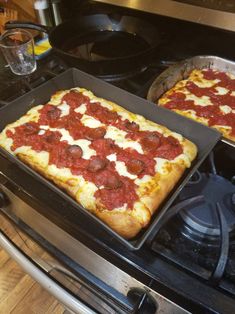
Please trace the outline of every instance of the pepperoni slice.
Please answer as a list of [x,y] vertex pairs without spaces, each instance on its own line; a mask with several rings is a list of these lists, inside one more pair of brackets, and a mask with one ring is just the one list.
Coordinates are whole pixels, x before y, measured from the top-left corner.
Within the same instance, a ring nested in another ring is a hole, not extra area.
[[27,133],[25,134],[30,135],[37,134],[39,130],[39,127],[37,125],[30,123],[25,123],[24,126],[24,133]]
[[111,175],[107,178],[105,183],[104,186],[107,189],[117,189],[122,186],[122,182],[120,180],[116,175],[113,174]]
[[161,142],[160,137],[156,134],[148,134],[147,136],[141,139],[141,141],[140,141],[142,146],[144,150],[151,151],[158,148],[161,144]]
[[144,169],[145,167],[145,163],[142,161],[137,159],[133,159],[129,161],[128,160],[126,167],[127,165],[127,170],[131,173],[137,175],[141,173]]
[[139,129],[139,125],[133,121],[132,122],[128,121],[125,123],[125,126],[128,130],[133,131],[138,131]]
[[72,145],[68,146],[66,151],[68,155],[69,155],[74,158],[81,158],[83,153],[82,148],[78,145]]
[[56,142],[56,141],[60,139],[60,136],[57,135],[59,134],[51,133],[48,135],[46,135],[45,139],[47,143],[51,144]]
[[47,112],[47,118],[51,120],[55,120],[59,118],[60,117],[61,111],[60,109],[54,106],[50,108]]
[[98,128],[90,129],[86,132],[85,137],[90,140],[96,140],[102,138],[103,138],[106,133],[106,131],[104,127],[100,127]]
[[118,114],[115,112],[111,111],[107,109],[105,113],[104,111],[104,113],[107,123],[110,123],[114,121],[118,118]]
[[88,164],[87,168],[90,172],[94,172],[93,173],[101,170],[105,168],[107,164],[107,161],[104,159],[99,158],[101,157],[95,157],[94,159],[90,160],[89,164]]

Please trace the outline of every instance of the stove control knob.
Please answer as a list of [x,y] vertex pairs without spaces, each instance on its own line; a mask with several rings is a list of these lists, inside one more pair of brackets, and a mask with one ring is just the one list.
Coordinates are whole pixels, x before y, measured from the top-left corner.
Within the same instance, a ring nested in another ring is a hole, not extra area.
[[135,312],[135,313],[148,314],[156,314],[158,309],[158,305],[155,299],[146,291],[142,289],[138,288],[134,288],[129,291],[127,297],[128,295],[129,300],[134,304]]
[[5,207],[9,204],[9,200],[7,196],[4,192],[0,190],[0,208],[4,208]]

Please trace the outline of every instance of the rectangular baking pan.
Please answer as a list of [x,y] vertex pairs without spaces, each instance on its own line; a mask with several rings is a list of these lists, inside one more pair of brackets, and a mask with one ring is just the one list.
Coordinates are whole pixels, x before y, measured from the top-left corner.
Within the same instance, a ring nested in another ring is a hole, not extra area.
[[[148,92],[147,97],[148,100],[157,103],[157,100],[167,91],[173,87],[176,83],[180,81],[188,78],[191,71],[195,69],[201,69],[206,68],[215,69],[224,72],[228,72],[235,75],[235,62],[215,56],[210,56],[204,55],[206,56],[197,56],[183,60],[171,66],[159,75],[153,82]],[[232,141],[223,137],[222,136],[222,141],[234,147],[235,147],[235,142]]]
[[139,249],[153,232],[155,227],[161,223],[161,219],[178,194],[191,176],[203,161],[219,140],[221,136],[219,132],[190,120],[154,104],[96,78],[77,69],[72,68],[59,75],[7,105],[0,110],[0,116],[5,118],[0,120],[0,131],[9,123],[15,121],[27,112],[33,106],[47,103],[53,93],[59,90],[72,88],[77,86],[85,88],[92,91],[95,95],[115,102],[122,106],[128,110],[142,115],[148,119],[152,120],[169,128],[173,131],[178,132],[196,144],[198,148],[198,155],[191,168],[185,172],[182,178],[174,189],[162,204],[153,217],[148,227],[144,230],[134,239],[129,241],[120,236],[104,223],[82,207],[68,195],[46,179],[44,178],[8,152],[0,148],[0,154],[26,171],[49,188],[50,192],[62,196],[64,200],[68,203],[67,210],[72,206],[82,215],[86,215],[88,219],[88,225],[90,220],[97,222],[98,228],[104,228],[108,233],[130,249],[134,250]]

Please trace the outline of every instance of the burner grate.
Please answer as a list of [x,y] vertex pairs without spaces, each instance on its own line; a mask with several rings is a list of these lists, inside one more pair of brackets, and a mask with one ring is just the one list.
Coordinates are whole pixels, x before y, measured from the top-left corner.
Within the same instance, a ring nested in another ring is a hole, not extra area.
[[[203,172],[199,172],[194,175],[180,194],[177,202],[169,211],[174,218],[162,227],[151,243],[151,247],[153,251],[174,264],[202,280],[206,280],[209,285],[224,289],[228,293],[235,295],[235,204],[233,200],[235,193],[235,187],[232,182],[225,178],[218,175],[215,161],[214,154],[210,154],[206,162],[208,171],[206,174],[205,163],[203,166]],[[199,197],[200,193],[203,198],[200,203],[189,201]],[[186,207],[185,204],[186,200],[188,202]],[[178,207],[177,211],[174,210]]]
[[[10,74],[6,71],[1,78],[2,82],[0,90],[0,108],[7,105],[12,101],[23,95],[33,89],[41,85],[52,78],[59,74],[63,72],[68,68],[66,64],[55,56],[49,56],[43,60],[38,62],[38,70],[30,75],[26,76],[18,76]],[[9,81],[9,75],[11,75],[10,84]],[[5,73],[5,79],[3,78]]]

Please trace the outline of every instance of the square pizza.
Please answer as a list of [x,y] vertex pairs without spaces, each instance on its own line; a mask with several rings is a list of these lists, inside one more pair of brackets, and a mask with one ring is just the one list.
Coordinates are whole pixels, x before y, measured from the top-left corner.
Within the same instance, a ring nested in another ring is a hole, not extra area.
[[216,129],[226,138],[235,142],[235,76],[230,73],[220,71],[213,69],[204,69],[200,70],[196,69],[192,71],[187,79],[179,81],[175,86],[168,91],[159,99],[158,104],[203,124]]
[[97,97],[91,92],[85,89],[77,87],[69,90],[58,91],[53,95],[48,103],[34,107],[14,123],[7,125],[0,135],[0,146],[12,154],[64,190],[86,209],[98,217],[120,235],[127,239],[133,238],[141,230],[149,224],[152,216],[158,209],[160,205],[177,183],[186,169],[190,167],[197,154],[197,149],[195,144],[180,135],[137,114],[128,111],[122,107],[110,101]]

